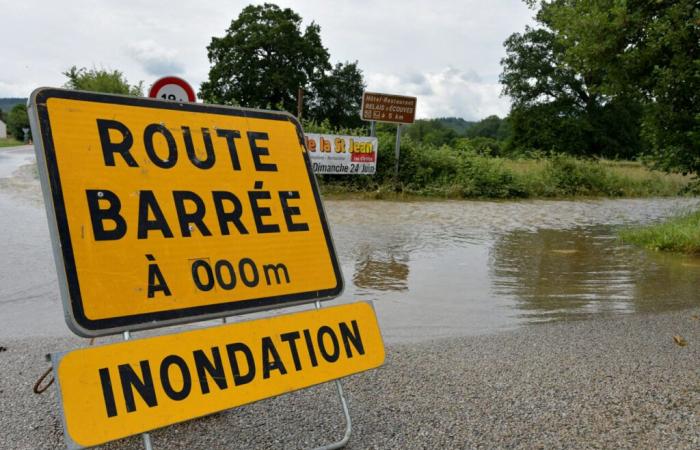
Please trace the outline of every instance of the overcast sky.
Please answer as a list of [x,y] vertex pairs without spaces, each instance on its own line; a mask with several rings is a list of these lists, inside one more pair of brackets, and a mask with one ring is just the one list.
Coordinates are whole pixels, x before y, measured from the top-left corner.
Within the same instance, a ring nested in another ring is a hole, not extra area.
[[[498,82],[504,41],[511,33],[523,30],[534,14],[519,0],[419,0],[365,1],[298,0],[275,2],[282,7],[291,7],[304,18],[304,25],[314,21],[320,25],[323,43],[329,50],[332,63],[358,60],[369,91],[418,96],[418,117],[462,117],[468,120],[477,120],[492,114],[505,115],[509,108],[509,99],[500,96],[501,88]],[[130,0],[68,1],[0,0],[0,97],[27,97],[34,88],[41,86],[62,86],[66,80],[61,73],[73,65],[121,70],[132,84],[142,79],[147,87],[162,75],[178,75],[189,81],[197,91],[210,67],[205,50],[213,36],[221,36],[246,4],[263,2],[238,1]]]

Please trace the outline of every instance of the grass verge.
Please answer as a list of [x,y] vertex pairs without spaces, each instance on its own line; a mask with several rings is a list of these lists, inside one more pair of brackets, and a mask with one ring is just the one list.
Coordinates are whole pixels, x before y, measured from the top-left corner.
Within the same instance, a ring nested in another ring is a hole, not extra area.
[[368,198],[395,198],[397,193],[401,196],[422,196],[460,199],[467,198],[486,199],[612,197],[634,197],[673,196],[686,193],[692,181],[690,177],[653,171],[638,163],[583,159],[560,155],[537,159],[512,159],[472,154],[445,147],[438,148],[426,146],[402,146],[401,165],[398,184],[393,180],[393,155],[385,154],[379,157],[377,174],[373,176],[318,176],[323,193],[332,196],[353,194]]
[[662,223],[643,227],[638,227],[622,230],[619,235],[623,242],[629,243],[641,246],[645,248],[657,251],[665,251],[689,254],[700,255],[700,211],[695,212],[674,218]]
[[0,147],[8,147],[19,146],[24,145],[24,143],[13,138],[0,138]]

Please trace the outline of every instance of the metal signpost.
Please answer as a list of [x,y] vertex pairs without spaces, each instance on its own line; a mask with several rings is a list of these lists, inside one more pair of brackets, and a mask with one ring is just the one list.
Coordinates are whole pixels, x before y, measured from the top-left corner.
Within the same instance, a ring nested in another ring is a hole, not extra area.
[[395,149],[395,169],[394,174],[396,182],[398,182],[400,147],[400,140],[401,124],[410,124],[414,122],[417,102],[417,98],[415,97],[369,92],[363,92],[361,111],[362,120],[371,121],[371,135],[374,136],[375,128],[375,122],[397,123],[397,131]]
[[[45,88],[36,90],[30,98],[30,117],[67,324],[77,335],[91,337],[122,333],[126,341],[134,331],[307,303],[320,307],[321,301],[337,297],[343,289],[342,276],[300,126],[294,117],[285,113],[189,103]],[[53,365],[61,388],[67,442],[73,448],[102,443],[337,378],[381,365],[384,353],[373,309],[364,303],[349,308],[328,310],[223,326],[195,332],[128,342],[55,356]],[[350,438],[351,424],[341,385],[336,381],[347,426],[344,439],[329,446],[336,449]],[[204,382],[212,394],[204,402],[188,385]],[[228,395],[214,396],[213,392],[234,388],[241,396],[232,404]],[[225,361],[230,368],[230,380],[218,376]],[[160,97],[169,95],[162,87],[154,91]],[[150,437],[144,433],[144,444],[150,449]],[[254,355],[255,341],[263,352]],[[308,353],[301,357],[302,342]]]

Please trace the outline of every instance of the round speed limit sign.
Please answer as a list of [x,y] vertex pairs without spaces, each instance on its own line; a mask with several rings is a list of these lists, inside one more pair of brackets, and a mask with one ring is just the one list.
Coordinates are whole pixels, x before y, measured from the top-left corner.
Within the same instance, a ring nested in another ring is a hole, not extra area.
[[156,81],[151,88],[149,92],[149,97],[164,100],[168,100],[182,102],[195,102],[196,99],[194,91],[190,85],[184,80],[178,77],[171,76],[167,76]]

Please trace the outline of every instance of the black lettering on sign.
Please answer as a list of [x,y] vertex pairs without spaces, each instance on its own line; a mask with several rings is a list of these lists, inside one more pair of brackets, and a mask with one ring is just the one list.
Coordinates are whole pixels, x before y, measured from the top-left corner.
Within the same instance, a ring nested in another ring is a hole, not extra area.
[[[206,210],[203,200],[196,194],[190,191],[173,191],[173,196],[181,231],[183,237],[191,237],[192,225],[195,225],[203,236],[211,236],[211,233],[203,221]],[[188,213],[185,203],[188,202],[195,207],[194,211]]]
[[[313,367],[318,367],[317,350],[325,362],[332,363],[339,361],[344,347],[347,358],[366,354],[357,320],[352,320],[348,323],[340,322],[333,326],[324,325],[311,330],[289,331],[279,334],[279,341],[274,336],[264,336],[250,346],[241,342],[225,344],[225,350],[230,368],[229,372],[222,357],[224,346],[213,346],[208,349],[194,349],[184,357],[176,354],[167,355],[160,360],[158,376],[162,393],[172,400],[181,401],[193,394],[200,395],[192,389],[193,381],[199,381],[199,389],[203,395],[212,393],[212,380],[221,391],[253,382],[257,374],[263,380],[273,379],[273,372],[278,371],[277,378],[287,375],[289,364],[293,364],[296,372],[302,372],[306,354]],[[127,413],[137,411],[137,394],[148,407],[159,406],[149,360],[139,361],[140,372],[129,364],[116,365],[123,395],[116,397],[109,368],[103,367],[98,370],[105,410],[108,417],[114,417],[123,409],[121,404],[117,408],[117,399],[123,398]],[[286,344],[290,350],[281,354],[276,347],[281,342]],[[256,361],[261,364],[261,369],[257,371]],[[301,343],[302,333],[305,346]]]
[[167,296],[171,296],[171,292],[163,275],[159,267],[155,261],[155,257],[150,254],[146,255],[147,260],[151,262],[148,267],[148,289],[147,298],[153,298],[156,292],[161,291]]
[[[119,213],[121,209],[121,203],[117,195],[110,191],[106,190],[86,190],[87,200],[93,231],[95,241],[114,240],[120,239],[126,234],[127,226],[125,219]],[[110,229],[106,229],[105,221],[113,222],[114,227]],[[106,209],[100,206],[106,202]]]
[[[257,286],[259,282],[259,273],[257,268],[253,260],[249,258],[242,258],[239,262],[239,274],[244,285],[251,288]],[[246,266],[250,267],[251,275],[250,279],[246,271]]]
[[313,367],[318,366],[318,363],[310,332],[310,330],[306,329],[303,332],[308,353]]
[[[149,124],[144,131],[144,145],[150,160],[157,166],[161,168],[171,168],[176,164],[178,157],[176,142],[172,134],[164,125],[158,124]],[[168,154],[167,158],[164,159],[160,158],[155,149],[154,142],[154,135],[159,134],[165,138],[167,144]]]
[[351,320],[352,329],[352,333],[345,322],[340,322],[339,325],[340,332],[348,359],[354,356],[350,347],[350,342],[360,355],[364,355],[365,353],[358,325],[356,320]]
[[207,357],[203,350],[195,350],[193,353],[195,364],[202,394],[207,394],[210,392],[207,375],[216,383],[220,390],[227,389],[227,381],[225,375],[220,352],[218,347],[212,347],[211,350],[213,361]]
[[[269,191],[248,191],[248,195],[255,222],[258,233],[275,233],[280,231],[280,227],[276,224],[265,224],[263,221],[263,217],[270,216],[272,215],[270,208],[261,206],[257,203],[261,200],[271,200],[271,195]],[[263,181],[256,181],[254,185],[254,190],[262,189],[263,185]]]
[[[248,231],[240,220],[243,209],[240,200],[233,193],[226,191],[213,191],[212,196],[216,212],[219,225],[222,235],[229,235],[230,233],[228,224],[232,223],[236,228],[240,234],[248,234]],[[232,206],[232,210],[227,211],[224,206],[225,201],[230,203]]]
[[287,371],[277,351],[271,338],[269,337],[263,337],[261,346],[262,354],[263,375],[263,379],[269,379],[271,370],[278,370],[283,375],[287,373]]
[[216,280],[220,287],[226,290],[231,290],[235,287],[236,283],[236,277],[233,266],[229,261],[225,260],[218,260],[215,265],[215,272]]
[[[256,371],[255,364],[251,350],[243,343],[235,343],[226,345],[226,349],[235,385],[237,386],[249,383],[254,379]],[[248,371],[245,375],[242,374],[236,357],[236,353],[242,353],[246,359]]]
[[[174,400],[179,401],[185,399],[189,394],[191,390],[191,376],[187,364],[180,356],[174,355],[169,355],[163,359],[160,365],[160,379],[163,389],[168,397]],[[176,390],[173,386],[170,375],[170,369],[172,366],[176,366],[180,373],[182,380],[182,385],[180,390]]]
[[[129,167],[138,167],[138,164],[130,153],[130,150],[133,144],[133,136],[129,129],[122,123],[115,120],[101,119],[96,119],[104,161],[106,166],[115,166],[114,153],[120,154]],[[121,134],[121,140],[117,142],[112,141],[110,134],[111,129]]]
[[234,139],[240,138],[241,136],[239,131],[235,130],[217,129],[217,137],[224,137],[227,143],[233,169],[240,171],[241,167],[237,151],[236,145]]
[[300,338],[300,332],[293,332],[285,333],[280,335],[281,340],[288,343],[293,360],[296,371],[301,371],[301,364],[296,344],[296,340]]
[[269,136],[268,133],[262,132],[248,131],[247,134],[255,167],[256,171],[270,171],[277,172],[277,165],[273,163],[263,163],[261,160],[261,156],[269,156],[269,148],[258,146],[257,140],[269,140]]
[[286,283],[290,283],[290,279],[288,271],[286,265],[282,263],[276,264],[267,264],[263,266],[263,269],[267,284],[271,286],[271,280],[270,273],[273,273],[277,284],[281,283],[280,272],[285,276]]
[[[318,329],[317,335],[317,339],[320,352],[324,359],[329,362],[333,362],[337,361],[340,355],[340,349],[339,345],[338,340],[332,328],[327,326],[323,326]],[[324,341],[324,335],[329,336],[333,347],[333,350],[329,353],[326,347],[326,341]]]
[[98,371],[100,378],[102,391],[105,404],[106,411],[108,417],[113,417],[117,415],[116,406],[112,384],[110,374],[108,368],[100,368]]
[[278,193],[288,231],[292,232],[303,231],[308,231],[309,227],[307,223],[302,222],[296,223],[293,220],[292,216],[296,215],[300,215],[300,211],[299,207],[293,206],[289,206],[288,201],[294,199],[299,199],[301,194],[297,191],[281,191]]
[[[156,230],[161,232],[165,238],[172,238],[173,234],[161,209],[152,190],[144,190],[139,193],[138,228],[137,239],[147,239],[149,230]],[[151,213],[155,216],[153,220],[148,219]]]
[[136,411],[134,392],[134,388],[149,407],[157,406],[157,402],[154,385],[149,363],[146,359],[139,362],[142,375],[142,378],[137,375],[132,367],[128,364],[122,364],[118,366],[119,375],[127,411],[132,412]]
[[206,159],[202,160],[197,157],[189,126],[182,126],[182,132],[188,157],[195,166],[201,169],[210,169],[214,164],[216,159],[210,134],[208,128],[201,128],[202,136],[206,155]]
[[[214,276],[210,265],[207,261],[199,259],[193,262],[191,268],[193,281],[198,289],[205,292],[211,290],[214,286]],[[203,277],[201,269],[199,268],[203,269],[204,276]]]

